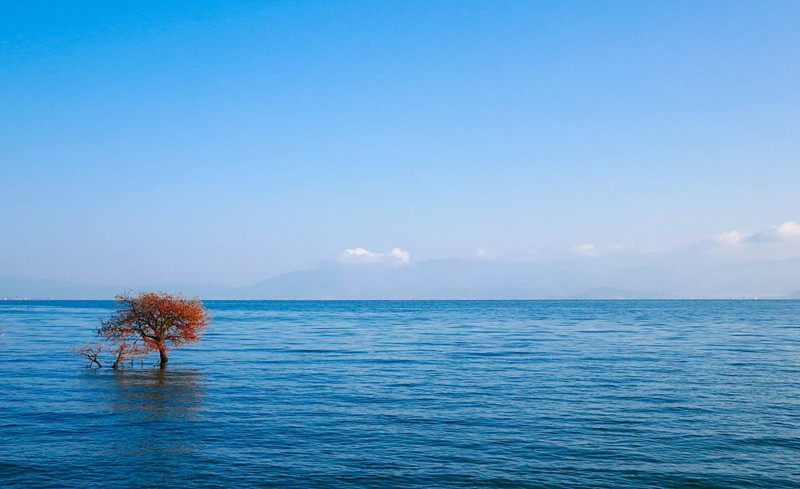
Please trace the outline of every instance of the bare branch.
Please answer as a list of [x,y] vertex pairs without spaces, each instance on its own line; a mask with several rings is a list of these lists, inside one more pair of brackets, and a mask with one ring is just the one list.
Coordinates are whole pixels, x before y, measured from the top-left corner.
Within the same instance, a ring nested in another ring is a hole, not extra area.
[[76,346],[72,348],[73,352],[86,358],[89,362],[85,367],[90,368],[96,364],[98,368],[103,367],[99,360],[99,356],[103,351],[103,345],[96,343],[82,346]]

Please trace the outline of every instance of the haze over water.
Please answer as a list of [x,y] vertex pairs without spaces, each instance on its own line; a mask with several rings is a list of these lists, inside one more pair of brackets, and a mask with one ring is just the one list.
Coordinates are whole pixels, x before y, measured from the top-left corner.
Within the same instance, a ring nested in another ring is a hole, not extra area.
[[0,486],[7,488],[52,487],[379,487],[630,488],[675,487],[712,488],[800,487],[800,301],[741,301],[265,302],[209,302],[214,325],[201,342],[173,353],[167,371],[138,366],[121,371],[85,369],[68,347],[90,338],[98,318],[111,312],[112,302],[0,302]]

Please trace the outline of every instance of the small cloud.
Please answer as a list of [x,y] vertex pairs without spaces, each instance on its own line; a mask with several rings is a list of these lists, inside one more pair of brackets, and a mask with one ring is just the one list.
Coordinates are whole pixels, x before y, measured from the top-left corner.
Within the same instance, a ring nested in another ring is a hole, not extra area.
[[728,231],[716,235],[711,239],[718,245],[726,247],[739,247],[744,245],[746,241],[754,235],[751,233],[745,233],[737,231]]
[[751,258],[762,258],[777,259],[783,257],[797,256],[800,252],[800,224],[794,221],[787,221],[762,231],[754,232],[729,231],[718,234],[704,242],[707,251],[716,254],[733,254],[747,256]]
[[781,224],[773,226],[766,230],[755,233],[748,237],[748,241],[753,243],[764,242],[769,242],[773,243],[800,240],[800,224],[794,221],[788,221]]
[[572,253],[588,257],[595,257],[599,254],[596,246],[592,244],[580,244],[571,248]]
[[410,253],[397,247],[394,247],[389,254],[389,255],[402,263],[406,263],[410,262]]
[[480,249],[476,251],[476,256],[481,259],[488,257],[491,253],[489,251],[481,249]]
[[373,252],[364,248],[358,247],[351,249],[346,249],[340,256],[339,261],[344,263],[357,264],[368,264],[387,263],[404,264],[410,262],[410,254],[406,251],[397,247],[393,248],[389,253],[381,253]]
[[379,261],[381,255],[359,247],[351,249],[346,249],[341,256],[341,261],[350,262],[373,263]]
[[771,244],[794,243],[792,242],[800,243],[800,223],[793,221],[785,221],[787,222],[772,226],[768,229],[757,232],[728,231],[715,235],[712,239],[713,242],[721,246],[728,247],[742,247],[748,245]]

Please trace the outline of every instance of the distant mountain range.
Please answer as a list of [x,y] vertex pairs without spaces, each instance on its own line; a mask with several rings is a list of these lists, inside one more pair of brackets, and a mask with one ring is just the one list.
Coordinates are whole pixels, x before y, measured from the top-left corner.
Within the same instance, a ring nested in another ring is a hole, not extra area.
[[678,266],[666,257],[651,258],[579,260],[545,263],[505,263],[477,260],[435,260],[403,265],[332,264],[315,269],[282,274],[251,285],[236,287],[208,284],[182,284],[88,285],[61,281],[0,277],[0,298],[59,299],[110,299],[117,293],[127,290],[152,289],[180,292],[209,299],[599,299],[711,298],[800,297],[800,280],[800,259],[749,262],[736,264],[714,261]]

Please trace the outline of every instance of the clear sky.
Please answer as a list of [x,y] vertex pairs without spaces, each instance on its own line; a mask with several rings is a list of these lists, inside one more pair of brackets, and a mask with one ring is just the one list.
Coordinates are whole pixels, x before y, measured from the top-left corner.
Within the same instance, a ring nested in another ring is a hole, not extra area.
[[597,247],[666,251],[727,231],[758,232],[800,217],[800,2],[790,1],[360,2],[74,2],[0,1],[0,275],[65,279],[87,283],[192,282],[246,283],[340,258],[345,249],[363,248],[385,254],[397,246],[414,261],[442,258],[547,260]]

